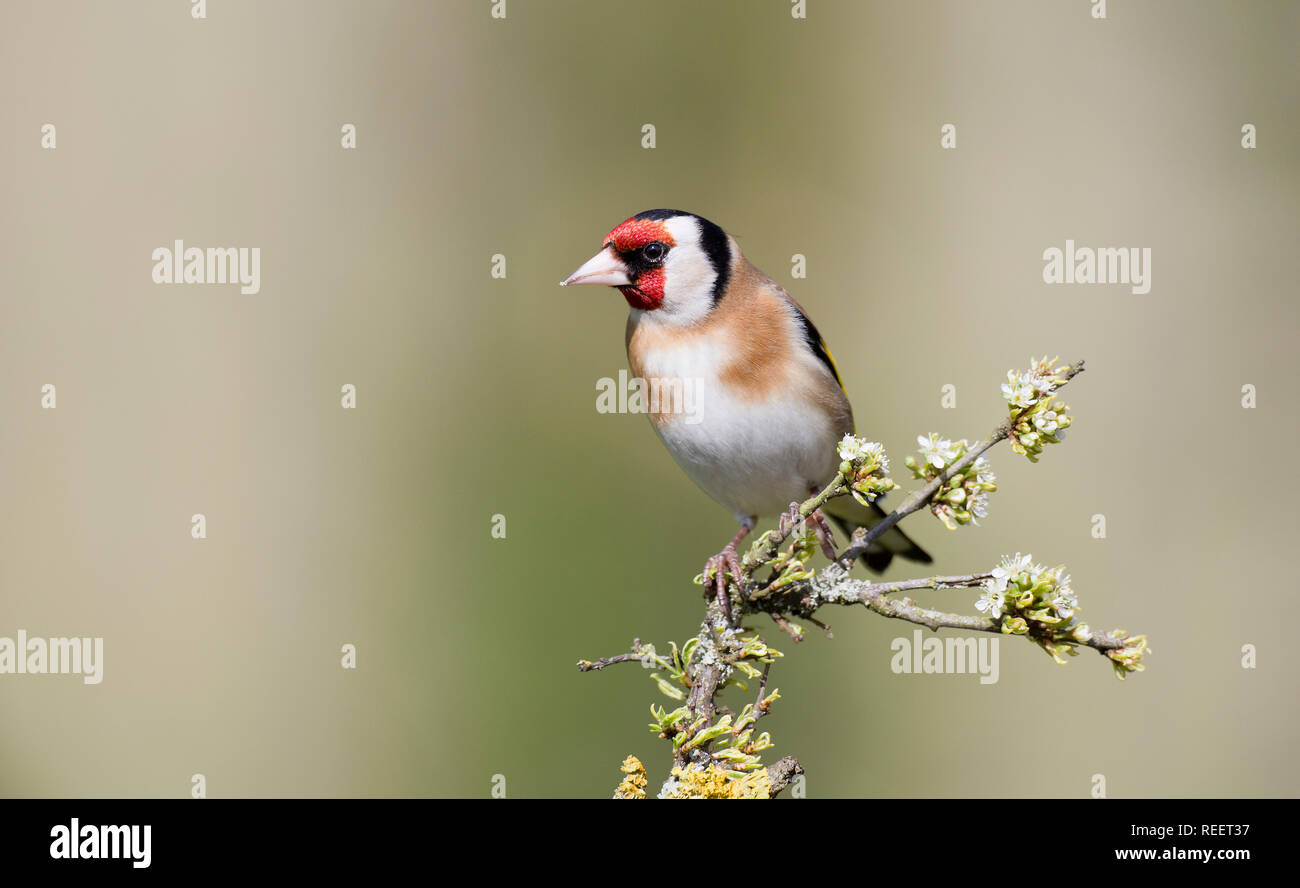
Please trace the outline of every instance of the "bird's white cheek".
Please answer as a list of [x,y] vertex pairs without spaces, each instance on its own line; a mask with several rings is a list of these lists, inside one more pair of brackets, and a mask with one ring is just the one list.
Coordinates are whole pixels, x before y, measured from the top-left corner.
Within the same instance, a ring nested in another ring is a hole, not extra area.
[[693,251],[679,257],[671,257],[665,265],[665,296],[662,308],[680,323],[693,323],[703,318],[712,306],[712,290],[716,277],[716,273],[705,257]]

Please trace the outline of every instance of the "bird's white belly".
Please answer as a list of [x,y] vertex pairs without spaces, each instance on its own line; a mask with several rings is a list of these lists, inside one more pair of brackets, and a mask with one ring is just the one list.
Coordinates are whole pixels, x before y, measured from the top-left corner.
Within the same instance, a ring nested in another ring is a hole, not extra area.
[[702,384],[694,415],[675,414],[654,423],[657,433],[680,466],[706,493],[741,518],[759,515],[773,515],[786,510],[791,502],[805,500],[811,487],[822,487],[836,471],[839,460],[835,452],[836,436],[825,413],[812,404],[789,393],[756,402],[745,399],[715,379]]
[[828,412],[810,396],[808,377],[792,371],[786,385],[769,390],[764,398],[749,397],[723,380],[723,372],[735,355],[725,340],[700,337],[676,343],[658,342],[654,348],[640,351],[640,375],[649,380],[670,381],[691,389],[694,402],[678,405],[689,408],[652,417],[652,425],[675,460],[696,484],[739,518],[776,515],[786,510],[791,502],[806,500],[811,487],[823,487],[835,473],[840,461],[835,449],[839,435]]

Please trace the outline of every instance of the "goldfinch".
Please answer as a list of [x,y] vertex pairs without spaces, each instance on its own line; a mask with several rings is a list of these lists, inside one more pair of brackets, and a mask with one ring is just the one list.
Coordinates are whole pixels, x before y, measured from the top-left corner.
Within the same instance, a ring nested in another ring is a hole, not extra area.
[[[560,284],[605,285],[619,289],[630,307],[626,330],[627,353],[632,376],[655,383],[648,412],[655,431],[681,468],[702,490],[734,514],[741,526],[733,540],[706,563],[704,578],[714,574],[720,596],[725,594],[725,569],[740,580],[737,547],[762,515],[778,515],[830,483],[841,461],[835,446],[844,435],[856,432],[852,410],[833,358],[813,323],[795,300],[743,256],[736,242],[717,225],[697,215],[677,210],[659,209],[642,212],[618,225],[605,237],[600,251]],[[896,554],[926,564],[932,558],[895,526],[875,542],[864,558],[871,570],[882,571]],[[829,501],[824,510],[846,531],[875,524],[885,513],[877,504],[866,508],[848,496]],[[693,387],[694,404],[686,404]]]

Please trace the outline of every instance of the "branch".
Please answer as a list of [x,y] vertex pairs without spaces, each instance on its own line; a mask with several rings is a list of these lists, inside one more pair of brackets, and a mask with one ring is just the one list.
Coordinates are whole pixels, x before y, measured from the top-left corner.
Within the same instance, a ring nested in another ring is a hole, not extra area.
[[627,662],[643,662],[642,656],[635,653],[627,653],[605,658],[601,658],[595,661],[583,660],[578,661],[578,668],[580,672],[598,671],[616,663]]
[[[784,522],[775,529],[764,534],[757,544],[746,554],[741,563],[742,571],[746,577],[773,558],[780,546],[798,526],[798,522]],[[800,519],[806,519],[831,499],[843,493],[845,489],[845,479],[842,474],[837,474],[827,487],[810,499],[801,504],[797,510]]]
[[[861,536],[855,535],[855,540],[836,561],[837,565],[847,571],[873,542],[904,518],[928,504],[936,493],[949,478],[961,472],[997,443],[1010,437],[1019,422],[1031,409],[1027,408],[996,427],[988,437],[974,447],[961,459],[945,468],[938,476],[906,498],[899,506]],[[1063,371],[1064,379],[1057,388],[1063,388],[1076,376],[1084,371],[1084,361],[1080,361]]]
[[767,768],[768,777],[770,782],[770,797],[774,798],[781,792],[794,782],[797,777],[805,773],[803,768],[797,760],[790,756],[786,756]]
[[652,666],[663,669],[671,669],[673,664],[665,657],[656,653],[653,645],[643,644],[639,638],[634,638],[631,652],[598,659],[594,661],[588,660],[579,660],[576,665],[580,672],[599,671],[612,665],[625,662],[638,662],[648,668]]
[[[866,584],[868,588],[881,595],[925,589],[964,588],[977,587],[991,577],[991,572],[970,575],[920,578],[886,583]],[[809,586],[819,594],[823,603],[853,603],[837,600],[840,596],[832,593],[837,583],[848,578],[847,572],[838,568],[838,561],[825,570]],[[801,598],[807,595],[807,587],[795,586],[782,595],[788,605],[791,599],[797,596]],[[770,588],[757,591],[748,597],[750,603],[757,602],[772,594]],[[820,580],[821,586],[816,585]]]
[[[924,607],[909,598],[895,599],[886,597],[891,593],[916,589],[960,588],[979,585],[992,574],[982,574],[963,577],[936,577],[891,583],[870,583],[846,577],[828,585],[814,581],[811,598],[819,606],[823,604],[862,605],[880,615],[928,627],[935,631],[946,628],[1003,634],[1000,621],[985,617],[960,615]],[[1119,629],[1112,633],[1082,632],[1071,636],[1072,641],[1104,653],[1124,650],[1135,642]]]
[[[1077,621],[1078,604],[1062,567],[1047,569],[1018,554],[986,572],[875,583],[850,578],[849,570],[874,542],[905,518],[929,504],[950,529],[984,515],[983,500],[997,485],[984,465],[967,474],[966,470],[998,442],[1010,439],[1015,450],[1035,462],[1045,443],[1057,443],[1071,420],[1054,395],[1084,369],[1083,361],[1060,369],[1045,358],[1023,373],[1010,372],[1002,393],[1013,406],[1008,418],[976,445],[931,438],[920,460],[906,463],[924,483],[870,529],[858,528],[844,551],[818,573],[807,567],[815,546],[802,521],[814,526],[817,511],[833,498],[851,493],[865,502],[896,486],[888,477],[888,462],[881,445],[847,438],[838,449],[844,462],[826,487],[782,517],[776,528],[763,534],[742,558],[740,576],[734,578],[735,604],[707,594],[706,614],[698,634],[679,652],[674,644],[671,659],[656,654],[653,647],[634,640],[633,652],[577,664],[584,673],[635,660],[664,669],[669,677],[654,676],[665,694],[685,703],[671,713],[652,706],[656,730],[674,745],[674,767],[664,793],[737,797],[763,793],[758,753],[771,745],[766,733],[756,737],[753,729],[779,694],[766,695],[772,660],[781,655],[739,622],[747,614],[766,613],[798,642],[803,631],[791,617],[829,629],[813,615],[826,605],[862,605],[876,614],[931,628],[1027,636],[1062,664],[1061,654],[1085,645],[1110,658],[1118,676],[1141,669],[1147,639],[1118,630],[1102,634]],[[890,597],[913,590],[982,589],[976,608],[987,615],[963,615],[925,607],[909,597]],[[715,703],[717,695],[741,677],[760,678],[757,699],[738,716]],[[768,797],[776,796],[804,772],[796,760],[788,756],[766,768]],[[771,583],[754,589],[753,574],[765,568],[773,568]]]

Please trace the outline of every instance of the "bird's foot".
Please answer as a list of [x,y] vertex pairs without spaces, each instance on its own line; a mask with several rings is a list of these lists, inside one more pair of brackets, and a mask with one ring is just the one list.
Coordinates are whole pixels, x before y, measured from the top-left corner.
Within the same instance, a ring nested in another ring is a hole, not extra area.
[[743,576],[737,546],[750,531],[750,526],[743,524],[736,536],[718,553],[707,560],[702,574],[705,586],[713,585],[715,595],[727,621],[731,623],[731,610],[727,587],[727,574],[729,570],[738,588],[743,588]]
[[781,535],[788,536],[792,531],[801,530],[800,526],[804,520],[803,516],[799,512],[800,504],[796,502],[791,502],[788,510],[779,517],[778,522],[778,530]]
[[805,517],[800,514],[800,503],[792,502],[788,511],[780,516],[779,527],[781,534],[787,534],[792,531],[802,533],[803,526],[812,527],[823,552],[829,560],[834,560],[838,557],[835,548],[835,540],[832,532],[820,509],[814,511]]
[[835,547],[835,540],[832,530],[819,508],[811,514],[808,519],[816,534],[823,552],[829,560],[835,561],[838,556]]

